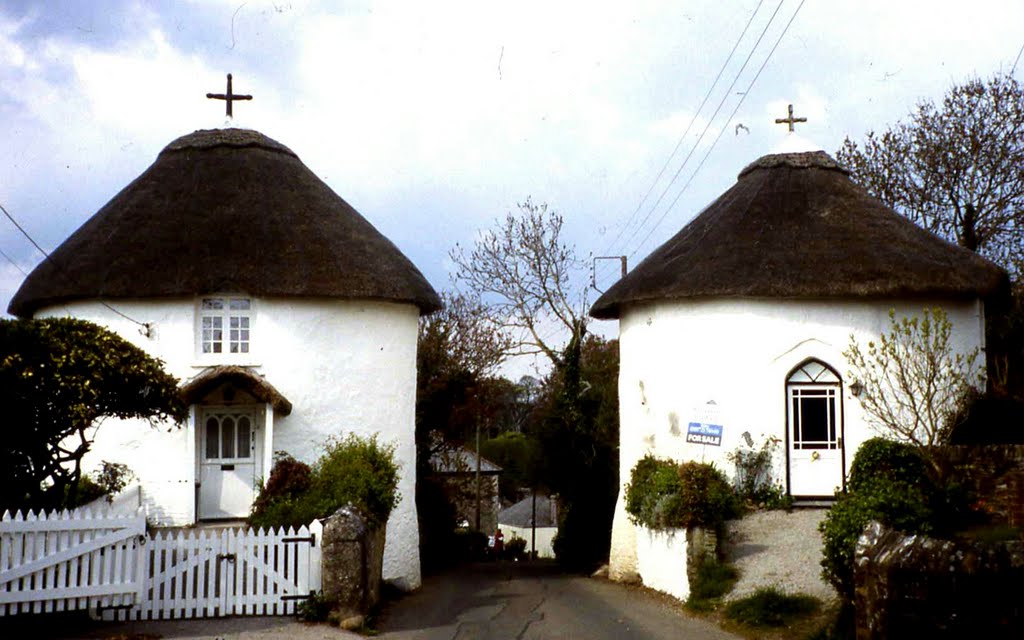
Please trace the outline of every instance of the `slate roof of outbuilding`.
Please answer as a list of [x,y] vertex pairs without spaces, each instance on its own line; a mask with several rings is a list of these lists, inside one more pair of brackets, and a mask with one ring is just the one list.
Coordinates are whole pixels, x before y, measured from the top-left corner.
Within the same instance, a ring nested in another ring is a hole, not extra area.
[[427,314],[441,307],[439,297],[418,269],[385,237],[311,171],[287,147],[255,131],[241,129],[200,130],[171,142],[145,171],[88,220],[31,273],[9,304],[11,314],[26,317],[41,307],[82,299],[141,299],[186,296],[225,292],[264,296],[366,299],[411,303]]
[[737,183],[609,289],[594,303],[590,314],[598,318],[617,318],[625,305],[657,300],[715,297],[744,298],[967,298],[988,296],[1008,287],[1008,276],[1001,268],[972,252],[949,243],[902,217],[849,179],[847,171],[823,151],[763,156],[740,172]]

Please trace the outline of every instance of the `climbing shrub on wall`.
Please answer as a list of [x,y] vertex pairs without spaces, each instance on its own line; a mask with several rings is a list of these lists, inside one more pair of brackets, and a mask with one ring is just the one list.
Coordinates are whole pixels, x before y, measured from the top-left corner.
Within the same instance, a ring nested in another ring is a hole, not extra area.
[[678,463],[648,455],[639,461],[631,471],[630,483],[626,486],[626,509],[634,523],[653,529],[701,527],[718,530],[726,520],[739,516],[740,505],[731,485],[723,473],[710,464],[691,462]]

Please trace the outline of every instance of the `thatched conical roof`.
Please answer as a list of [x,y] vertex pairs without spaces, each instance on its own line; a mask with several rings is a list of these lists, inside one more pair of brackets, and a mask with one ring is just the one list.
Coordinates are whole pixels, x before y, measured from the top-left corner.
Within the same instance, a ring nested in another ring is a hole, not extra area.
[[154,163],[78,229],[30,274],[10,303],[9,313],[25,317],[42,307],[72,300],[176,297],[236,291],[254,296],[314,297],[385,300],[415,304],[426,314],[440,307],[440,299],[421,273],[395,246],[303,164],[290,149],[256,131],[236,129],[198,131],[175,140],[162,151]]
[[596,318],[617,318],[623,306],[646,301],[710,297],[814,299],[819,298],[959,298],[986,297],[1007,285],[1007,274],[998,266],[921,228],[882,203],[849,179],[848,172],[822,151],[764,156],[744,169],[733,186],[599,298],[590,311]]

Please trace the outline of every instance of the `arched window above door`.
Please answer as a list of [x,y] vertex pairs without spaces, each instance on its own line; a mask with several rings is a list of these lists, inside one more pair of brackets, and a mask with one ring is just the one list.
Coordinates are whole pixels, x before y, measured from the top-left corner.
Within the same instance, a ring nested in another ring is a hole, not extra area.
[[791,373],[787,381],[791,383],[802,383],[837,384],[841,382],[837,374],[829,367],[823,363],[817,360],[808,360]]

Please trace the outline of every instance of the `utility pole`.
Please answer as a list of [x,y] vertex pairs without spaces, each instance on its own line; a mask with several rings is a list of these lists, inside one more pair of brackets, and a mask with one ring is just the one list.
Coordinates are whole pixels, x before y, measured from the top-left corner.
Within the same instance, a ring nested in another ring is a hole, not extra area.
[[476,426],[476,453],[475,476],[476,509],[475,522],[475,527],[476,531],[481,531],[481,484],[480,480],[481,468],[480,437],[480,414],[478,406],[476,414],[477,415]]

